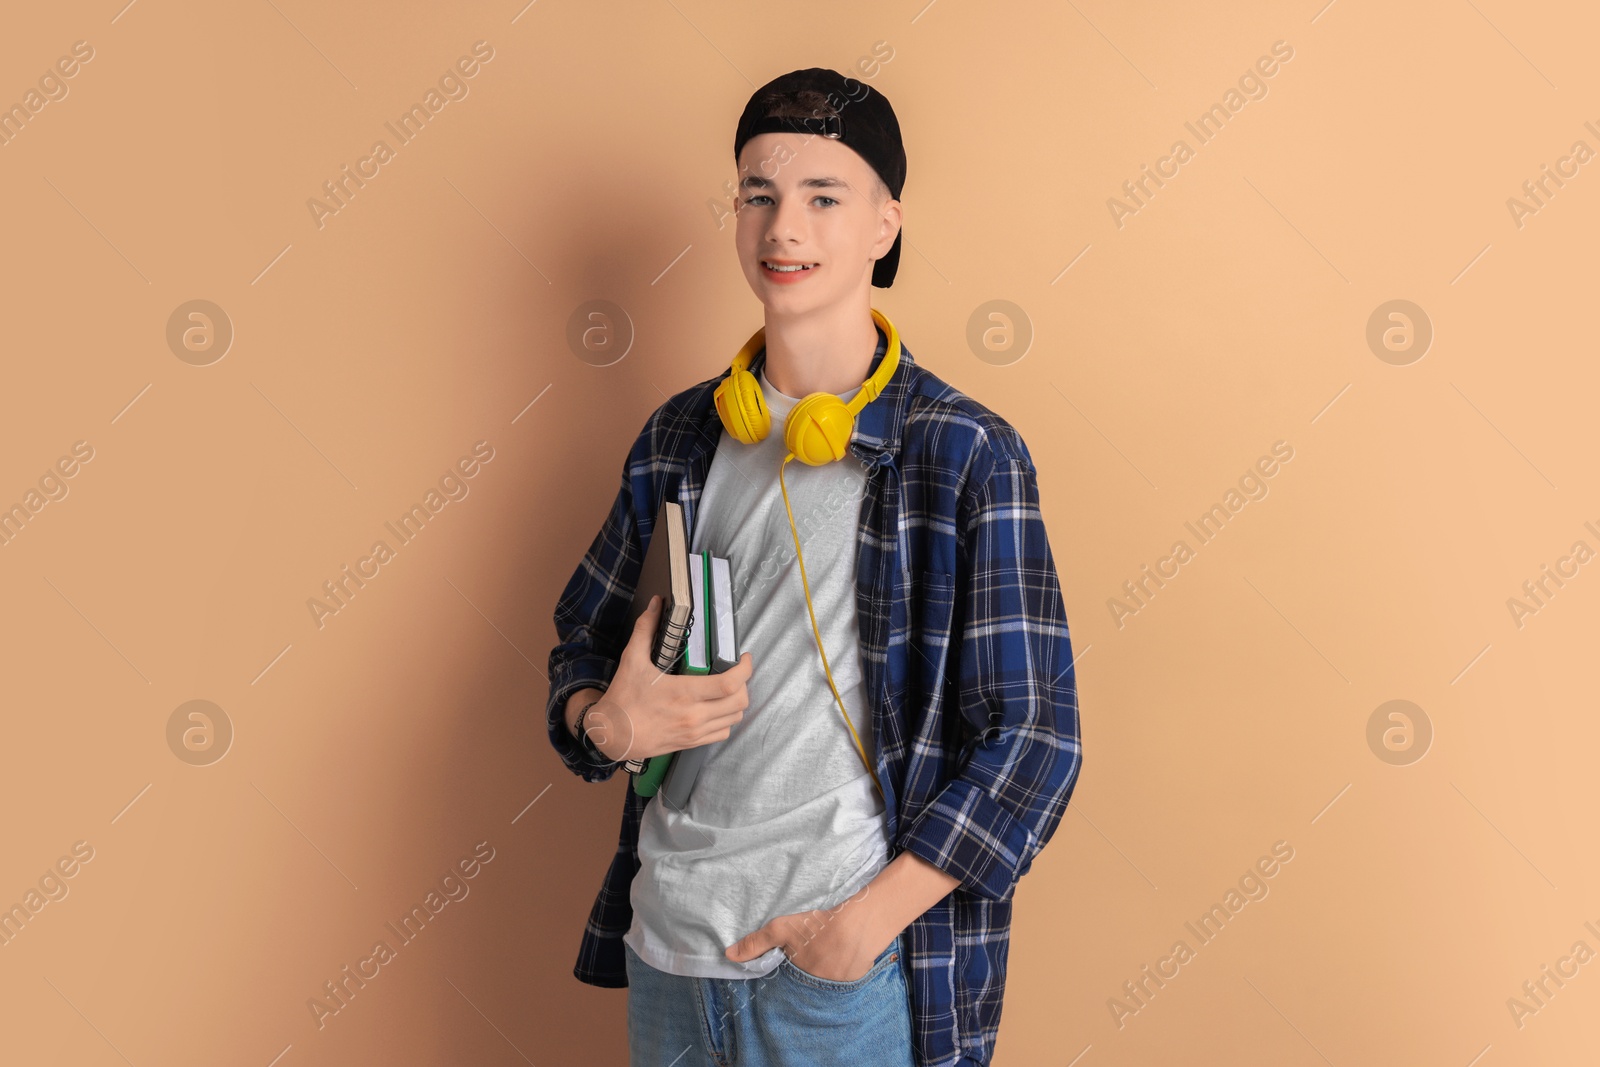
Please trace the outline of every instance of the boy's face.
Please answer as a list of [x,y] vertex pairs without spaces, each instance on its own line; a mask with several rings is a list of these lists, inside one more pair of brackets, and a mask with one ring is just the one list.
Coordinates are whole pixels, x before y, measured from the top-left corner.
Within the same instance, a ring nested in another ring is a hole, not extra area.
[[[769,311],[796,315],[847,300],[870,288],[873,262],[891,249],[901,223],[900,201],[890,198],[874,170],[857,152],[832,138],[784,133],[764,133],[749,139],[739,155],[736,245],[742,269],[753,291]],[[775,260],[787,265],[805,264],[810,268],[776,273],[766,265]]]

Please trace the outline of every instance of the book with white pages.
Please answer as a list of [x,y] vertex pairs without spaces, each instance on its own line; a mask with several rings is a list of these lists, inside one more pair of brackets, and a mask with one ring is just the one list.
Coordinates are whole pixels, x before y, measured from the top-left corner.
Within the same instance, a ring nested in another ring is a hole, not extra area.
[[688,640],[684,650],[682,674],[711,674],[710,657],[710,632],[708,624],[707,595],[709,562],[707,552],[690,553],[691,596],[695,609],[691,614]]

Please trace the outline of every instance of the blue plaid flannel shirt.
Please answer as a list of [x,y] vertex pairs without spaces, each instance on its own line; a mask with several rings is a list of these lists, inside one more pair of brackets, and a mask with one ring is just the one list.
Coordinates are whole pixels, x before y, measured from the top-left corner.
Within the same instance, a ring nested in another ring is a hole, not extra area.
[[[877,773],[885,791],[891,855],[909,849],[962,882],[906,929],[915,1055],[919,1067],[988,1064],[994,1053],[1006,976],[1013,891],[1063,817],[1082,764],[1075,673],[1063,598],[1040,510],[1035,467],[1020,435],[1007,421],[918,365],[902,340],[901,362],[883,392],[858,415],[848,449],[868,472],[858,531],[857,607],[866,692],[873,694]],[[564,704],[576,690],[608,686],[631,631],[630,607],[660,502],[667,495],[681,503],[689,530],[722,431],[712,397],[727,371],[673,395],[651,415],[627,455],[619,491],[606,520],[559,598],[553,617],[559,642],[549,656],[548,734],[566,767],[590,782],[606,781],[620,764],[589,760],[565,727]],[[623,936],[631,926],[630,882],[640,866],[636,846],[645,799],[625,789],[619,843],[583,933],[574,975],[585,984],[626,987]],[[873,372],[887,347],[881,328]]]

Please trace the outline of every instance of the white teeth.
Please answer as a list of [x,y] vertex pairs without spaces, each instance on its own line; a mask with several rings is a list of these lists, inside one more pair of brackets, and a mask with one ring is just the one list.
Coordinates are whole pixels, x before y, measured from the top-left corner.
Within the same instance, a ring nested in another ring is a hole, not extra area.
[[809,269],[816,264],[805,265],[783,266],[763,262],[766,269],[779,272],[790,272]]

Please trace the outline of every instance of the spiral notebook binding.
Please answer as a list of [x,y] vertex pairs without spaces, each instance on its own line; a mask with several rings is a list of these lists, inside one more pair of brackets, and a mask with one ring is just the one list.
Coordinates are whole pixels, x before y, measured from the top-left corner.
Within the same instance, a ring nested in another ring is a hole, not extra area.
[[692,611],[683,624],[674,624],[668,616],[663,621],[663,636],[655,663],[656,668],[671,674],[682,656],[692,620]]

